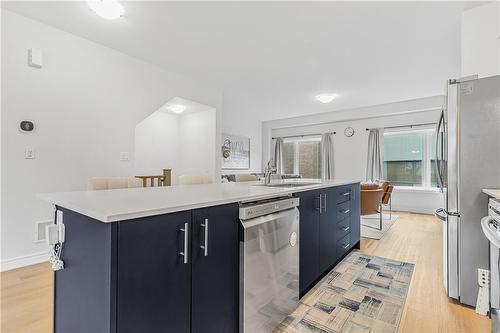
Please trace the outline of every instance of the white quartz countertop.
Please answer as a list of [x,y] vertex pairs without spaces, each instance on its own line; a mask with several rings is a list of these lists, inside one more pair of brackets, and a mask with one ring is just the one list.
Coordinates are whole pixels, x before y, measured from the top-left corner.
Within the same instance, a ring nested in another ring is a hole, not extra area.
[[500,189],[483,189],[482,191],[492,197],[497,198],[495,199],[500,199]]
[[213,184],[183,185],[163,187],[136,188],[90,191],[60,192],[43,194],[39,194],[38,197],[53,204],[82,214],[106,223],[175,212],[230,203],[260,200],[286,195],[297,192],[356,183],[360,180],[332,180],[324,181],[301,179],[302,180],[282,181],[288,183],[300,182],[315,183],[306,186],[294,187],[267,187],[258,182],[225,183]]

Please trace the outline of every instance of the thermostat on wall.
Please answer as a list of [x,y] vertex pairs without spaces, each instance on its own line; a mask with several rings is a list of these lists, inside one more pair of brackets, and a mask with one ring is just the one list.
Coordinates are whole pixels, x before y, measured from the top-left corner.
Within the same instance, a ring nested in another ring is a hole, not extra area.
[[20,128],[22,131],[29,132],[33,131],[34,127],[34,126],[33,122],[29,121],[21,121],[20,126]]

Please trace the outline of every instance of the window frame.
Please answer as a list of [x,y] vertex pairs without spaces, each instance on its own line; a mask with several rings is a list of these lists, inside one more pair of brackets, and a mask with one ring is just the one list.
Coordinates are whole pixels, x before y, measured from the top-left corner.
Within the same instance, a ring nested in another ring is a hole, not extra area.
[[[411,190],[411,189],[420,191],[425,190],[435,191],[439,190],[438,186],[432,186],[431,181],[432,167],[431,160],[434,158],[431,155],[431,149],[430,144],[432,144],[432,136],[435,132],[434,126],[424,126],[417,128],[411,128],[403,129],[399,128],[394,130],[386,129],[384,131],[384,141],[386,135],[396,135],[418,133],[423,133],[422,138],[422,183],[418,186],[413,186],[395,185],[395,188],[400,189]],[[385,152],[385,146],[384,148],[384,154]],[[385,162],[384,167],[385,169]]]

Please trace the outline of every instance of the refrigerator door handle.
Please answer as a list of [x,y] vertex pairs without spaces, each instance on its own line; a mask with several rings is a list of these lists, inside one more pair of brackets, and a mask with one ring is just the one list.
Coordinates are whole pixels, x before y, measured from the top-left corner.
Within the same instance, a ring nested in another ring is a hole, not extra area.
[[439,208],[435,210],[434,215],[442,221],[446,222],[447,215],[444,209],[445,208]]
[[444,191],[443,181],[441,173],[441,166],[440,162],[441,162],[439,154],[439,140],[441,125],[443,124],[444,126],[444,110],[442,110],[441,114],[436,130],[435,148],[436,160],[435,166],[436,170],[438,184],[441,192],[443,193]]

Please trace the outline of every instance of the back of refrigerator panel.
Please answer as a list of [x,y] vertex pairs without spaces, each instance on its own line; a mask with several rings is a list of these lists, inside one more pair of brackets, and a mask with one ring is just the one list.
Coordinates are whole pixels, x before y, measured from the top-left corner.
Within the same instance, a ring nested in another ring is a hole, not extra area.
[[459,159],[459,211],[460,215],[459,228],[459,266],[460,302],[470,305],[475,305],[478,291],[477,268],[488,268],[488,243],[481,230],[480,222],[482,217],[487,216],[487,196],[481,192],[483,188],[500,188],[500,76],[486,78],[462,82],[459,87]]

